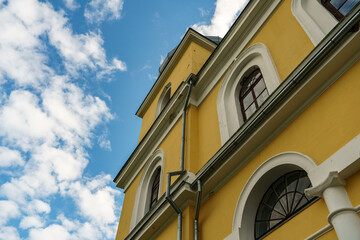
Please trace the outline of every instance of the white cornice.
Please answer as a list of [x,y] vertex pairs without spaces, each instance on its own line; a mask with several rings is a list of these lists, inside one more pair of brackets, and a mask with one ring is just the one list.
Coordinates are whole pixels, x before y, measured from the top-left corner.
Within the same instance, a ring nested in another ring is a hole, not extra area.
[[211,52],[215,49],[217,45],[213,42],[204,36],[190,28],[186,33],[173,55],[163,71],[159,76],[155,83],[150,91],[137,111],[136,115],[142,118],[157,94],[160,90],[167,79],[187,49],[191,42],[194,42],[198,44]]

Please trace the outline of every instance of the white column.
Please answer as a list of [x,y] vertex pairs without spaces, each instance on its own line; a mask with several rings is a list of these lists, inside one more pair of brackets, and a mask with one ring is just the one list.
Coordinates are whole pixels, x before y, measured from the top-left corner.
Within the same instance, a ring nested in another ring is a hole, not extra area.
[[334,228],[339,240],[353,240],[360,239],[360,220],[357,214],[348,197],[345,187],[346,184],[344,180],[339,176],[338,172],[330,172],[328,176],[325,181],[316,186],[305,190],[306,195],[323,197],[329,210],[328,221]]

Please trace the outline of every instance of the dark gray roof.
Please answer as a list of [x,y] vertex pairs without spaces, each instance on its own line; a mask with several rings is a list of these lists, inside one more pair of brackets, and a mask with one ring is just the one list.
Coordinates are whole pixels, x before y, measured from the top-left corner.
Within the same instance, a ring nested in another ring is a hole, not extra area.
[[[170,60],[178,46],[177,46],[169,52],[161,65],[160,64],[159,70],[159,74],[161,74],[161,73],[165,68],[167,64]],[[218,45],[221,42],[222,38],[218,36],[204,36],[207,38],[211,41]]]

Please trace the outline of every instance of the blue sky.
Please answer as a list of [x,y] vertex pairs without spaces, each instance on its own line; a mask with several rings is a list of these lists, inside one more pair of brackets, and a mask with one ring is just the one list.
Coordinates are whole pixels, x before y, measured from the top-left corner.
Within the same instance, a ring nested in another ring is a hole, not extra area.
[[111,182],[136,146],[142,120],[135,116],[136,111],[158,76],[158,67],[167,53],[177,45],[188,28],[192,27],[204,34],[223,36],[247,1],[223,0],[172,1],[158,0],[151,1],[127,0],[56,0],[50,1],[28,0],[0,0],[0,192],[0,240],[25,239],[36,240],[55,239],[114,239],[121,210],[123,193]]

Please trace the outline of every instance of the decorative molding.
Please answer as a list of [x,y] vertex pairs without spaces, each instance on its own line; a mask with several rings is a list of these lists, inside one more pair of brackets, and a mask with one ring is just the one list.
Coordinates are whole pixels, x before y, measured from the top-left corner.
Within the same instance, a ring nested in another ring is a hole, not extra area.
[[[315,196],[322,197],[324,190],[330,187],[342,186],[346,186],[346,182],[339,176],[338,172],[334,171],[328,173],[328,177],[321,183],[311,188],[305,190],[305,194],[309,196]],[[311,170],[314,172],[315,172],[319,170],[319,168],[316,168]]]
[[[162,229],[172,222],[172,221],[177,215],[171,206],[165,198],[165,194],[163,194],[153,208],[143,216],[135,226],[131,229],[129,234],[126,236],[125,240],[150,239],[155,239]],[[193,173],[189,172],[185,172],[185,174],[181,175],[171,186],[170,194],[173,200],[177,206],[180,206],[180,209],[184,209],[188,206],[195,206],[196,197],[196,193],[190,187],[190,183],[194,181],[195,177]]]
[[336,26],[338,22],[335,18],[320,2],[320,0],[292,0],[292,4],[291,9],[294,16],[307,34],[312,42],[315,46]]
[[354,173],[360,170],[360,134],[351,140],[327,159],[319,165],[320,166],[309,173],[309,174],[314,181],[315,185],[318,185],[325,181],[328,176],[328,172],[338,172],[341,178],[346,179]]
[[[130,225],[130,230],[134,228],[134,227],[146,213],[149,209],[149,200],[151,191],[149,188],[150,181],[155,171],[159,168],[161,169],[160,176],[159,190],[163,189],[162,188],[164,172],[164,167],[165,155],[164,150],[158,149],[146,160],[146,164],[140,180],[135,199],[133,211],[131,220]],[[162,191],[158,191],[158,199],[160,196],[160,192]]]
[[237,130],[238,130],[243,123],[243,119],[240,107],[239,99],[240,85],[243,76],[253,67],[258,67],[262,74],[267,89],[270,94],[280,85],[281,81],[274,62],[267,47],[263,43],[258,43],[251,46],[237,57],[226,74],[219,91],[217,101],[217,108],[222,146]]
[[304,170],[308,172],[317,166],[313,160],[305,155],[295,152],[286,152],[277,155],[267,160],[255,170],[245,185],[241,193],[235,210],[232,228],[232,234],[225,240],[251,239],[254,233],[254,225],[256,212],[263,195],[270,185],[279,177],[288,172],[295,170]]

